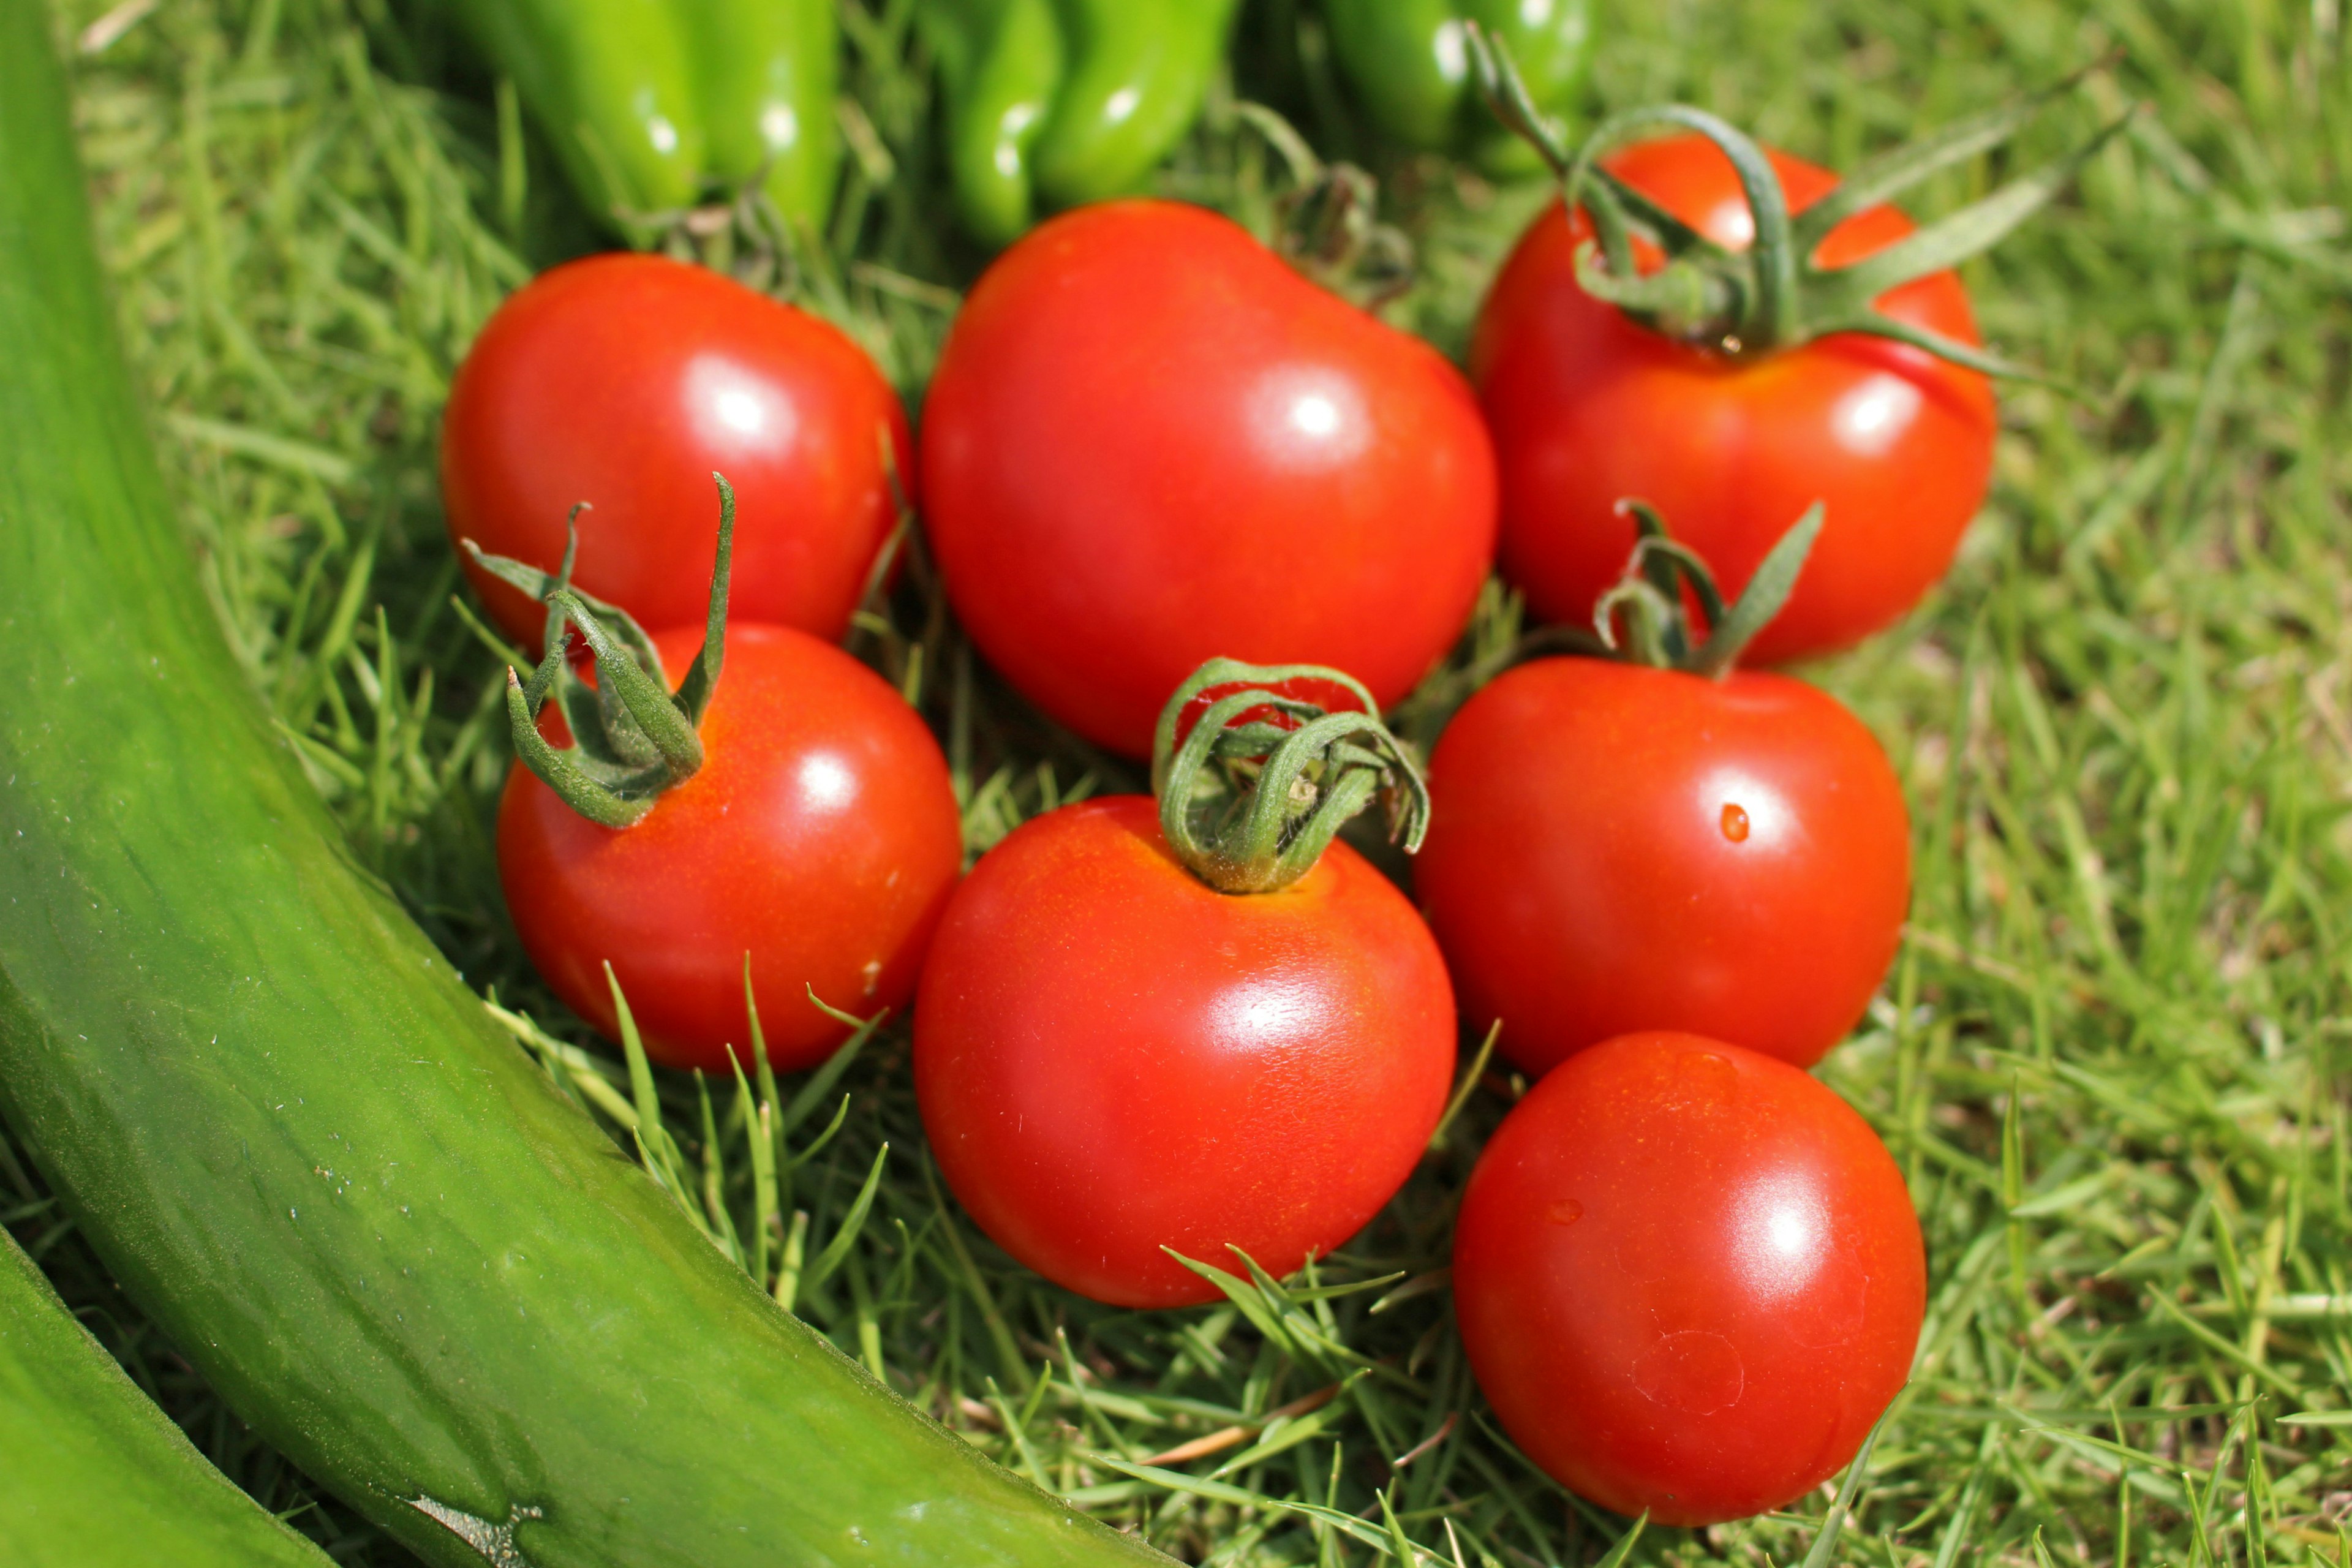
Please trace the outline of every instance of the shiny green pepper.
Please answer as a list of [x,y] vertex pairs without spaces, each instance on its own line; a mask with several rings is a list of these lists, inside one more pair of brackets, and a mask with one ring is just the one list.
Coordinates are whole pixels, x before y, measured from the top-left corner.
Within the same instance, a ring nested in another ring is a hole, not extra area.
[[821,224],[830,205],[840,149],[833,104],[837,73],[837,25],[832,0],[447,0],[448,8],[541,123],[576,191],[593,215],[637,244],[658,237],[657,216],[740,191],[756,178],[787,220]]
[[945,91],[944,133],[948,165],[962,218],[976,237],[999,246],[1020,235],[1044,207],[1072,205],[1134,190],[1182,136],[1197,114],[1220,59],[1236,0],[917,0],[916,23],[940,68]]
[[1539,110],[1556,118],[1570,114],[1585,78],[1591,51],[1590,0],[1325,0],[1334,53],[1369,115],[1389,134],[1415,149],[1466,154],[1492,174],[1517,174],[1541,167],[1530,146],[1498,124],[1481,100],[1473,75],[1465,24],[1475,23],[1507,47]]
[[673,0],[687,24],[691,62],[698,79],[711,174],[730,190],[763,175],[762,188],[786,218],[821,224],[831,205],[840,153],[839,132],[834,107],[838,76],[838,22],[832,0]]

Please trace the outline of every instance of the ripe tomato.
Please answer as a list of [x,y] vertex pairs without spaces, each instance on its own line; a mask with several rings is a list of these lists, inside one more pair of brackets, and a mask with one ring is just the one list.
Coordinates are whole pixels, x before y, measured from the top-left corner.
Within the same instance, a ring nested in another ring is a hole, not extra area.
[[[1573,258],[1590,226],[1554,204],[1529,228],[1494,284],[1475,328],[1471,365],[1496,440],[1503,481],[1502,569],[1541,617],[1582,625],[1623,570],[1635,531],[1614,506],[1628,496],[1654,503],[1734,595],[1791,522],[1817,500],[1825,502],[1825,526],[1789,605],[1751,645],[1750,658],[1769,663],[1846,646],[1897,619],[1944,574],[1988,487],[1996,426],[1993,395],[1984,376],[1885,339],[1839,333],[1746,362],[1666,339],[1581,289]],[[1686,134],[1642,144],[1607,161],[1618,174],[1717,243],[1744,247],[1754,230],[1730,162],[1705,138]],[[1890,290],[1877,301],[1887,315],[1975,346],[1980,341],[1957,275],[1943,271]],[[1892,206],[1866,208],[1832,230],[1817,253],[1824,266],[1855,261],[1913,231]],[[1836,182],[1827,170],[1771,152],[1792,210],[1820,199]]]
[[1408,901],[1358,854],[1336,842],[1299,881],[1277,893],[1223,895],[1193,878],[1167,849],[1150,798],[1121,795],[1066,807],[1025,824],[983,858],[949,906],[923,975],[915,1020],[914,1068],[920,1112],[941,1173],[982,1228],[1015,1258],[1061,1285],[1106,1302],[1150,1308],[1212,1300],[1218,1292],[1160,1249],[1238,1270],[1229,1243],[1279,1277],[1362,1228],[1411,1173],[1444,1106],[1454,1057],[1455,1016],[1442,958]]
[[1188,205],[1139,199],[1087,207],[1047,222],[1003,254],[974,288],[950,333],[925,405],[921,448],[929,531],[953,605],[983,653],[1046,712],[1103,746],[1140,756],[1167,696],[1208,657],[1336,665],[1360,678],[1384,706],[1406,694],[1465,624],[1493,552],[1496,497],[1493,452],[1467,383],[1433,350],[1307,281],[1229,220]]
[[[910,994],[924,950],[961,867],[961,821],[944,760],[928,729],[887,682],[838,649],[793,629],[739,621],[729,628],[724,669],[700,728],[707,762],[632,826],[614,831],[584,820],[519,763],[501,797],[497,834],[499,872],[517,930],[532,963],[563,1001],[609,1036],[618,1028],[602,963],[610,961],[654,1060],[724,1073],[730,1042],[749,1065],[743,984],[747,952],[772,1063],[784,1070],[814,1065],[846,1035],[844,1027],[806,1003],[807,987],[835,1007],[865,1015]],[[656,635],[655,643],[672,676],[687,668],[702,639],[699,627]]]
[[1924,1317],[1926,1282],[1922,1237],[1900,1171],[1867,1124],[1829,1089],[1778,1060],[1693,1036],[1654,1033],[1622,1037],[1581,1054],[1538,1084],[1502,1122],[1474,1171],[1458,1215],[1452,1275],[1459,1328],[1475,1376],[1512,1440],[1560,1483],[1609,1509],[1677,1526],[1715,1523],[1788,1504],[1842,1468],[1906,1380]]
[[1908,900],[1908,824],[1899,784],[1874,737],[1832,698],[1796,679],[1738,671],[1724,680],[1586,658],[1537,660],[1502,675],[1466,703],[1440,739],[1431,762],[1432,822],[1415,868],[1416,889],[1475,1024],[1502,1018],[1501,1052],[1533,1074],[1601,1040],[1640,1027],[1689,1029],[1809,1066],[1854,1026],[1893,957]]
[[[739,496],[730,602],[738,617],[794,626],[831,641],[841,637],[898,515],[883,456],[886,438],[901,475],[910,472],[908,427],[895,394],[863,352],[834,326],[707,269],[650,256],[614,253],[548,270],[511,296],[488,321],[453,381],[446,416],[440,466],[450,536],[474,539],[483,549],[553,571],[563,553],[569,509],[584,500],[575,584],[656,627],[701,623],[716,547],[709,529],[711,473],[724,472]],[[495,617],[520,642],[537,647],[545,610],[467,563],[467,571]]]

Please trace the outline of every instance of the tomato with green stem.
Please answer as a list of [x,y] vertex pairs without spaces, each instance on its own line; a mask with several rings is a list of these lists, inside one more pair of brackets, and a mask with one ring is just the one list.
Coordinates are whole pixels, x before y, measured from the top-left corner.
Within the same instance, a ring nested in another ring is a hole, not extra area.
[[[1787,535],[1735,606],[1725,606],[1702,565],[1667,540],[1653,511],[1629,508],[1645,539],[1640,564],[1608,603],[1631,621],[1624,659],[1548,657],[1503,673],[1464,704],[1431,757],[1432,821],[1414,881],[1475,1026],[1501,1019],[1501,1054],[1536,1075],[1602,1039],[1639,1028],[1688,1029],[1810,1066],[1862,1017],[1896,949],[1908,900],[1910,827],[1899,782],[1873,734],[1830,695],[1787,676],[1732,669],[1737,654],[1786,594],[1822,524],[1818,508]],[[1710,636],[1698,641],[1684,619],[1686,593],[1713,609]]]
[[[477,553],[478,565],[548,605],[547,656],[527,682],[509,671],[509,712],[519,755],[499,805],[496,849],[509,908],[527,954],[558,996],[610,1037],[618,1026],[605,965],[625,992],[650,1057],[668,1066],[722,1072],[749,1055],[745,973],[760,995],[790,999],[762,1011],[768,1058],[779,1070],[814,1067],[845,1037],[848,1026],[805,998],[860,1016],[901,1004],[912,991],[925,947],[961,868],[961,817],[941,750],[919,718],[882,679],[839,649],[791,627],[725,620],[729,527],[722,525],[706,626],[646,636],[626,614],[580,592],[565,578]],[[580,633],[596,660],[593,684],[572,672],[565,626]],[[553,697],[562,732],[580,743],[559,750],[540,731],[541,705]],[[664,671],[688,672],[673,694]]]
[[1047,713],[1097,743],[1130,756],[1148,754],[1160,702],[1204,659],[1223,653],[1270,663],[1310,661],[1348,668],[1386,706],[1403,697],[1443,655],[1469,618],[1493,552],[1496,499],[1492,449],[1468,384],[1435,350],[1308,281],[1235,224],[1196,206],[1119,200],[1050,219],[1003,253],[972,289],[949,336],[925,405],[921,440],[928,532],[954,608],[983,655]]
[[1235,1250],[1278,1277],[1338,1247],[1371,1219],[1414,1167],[1444,1109],[1454,1051],[1454,1010],[1442,957],[1408,900],[1360,856],[1330,835],[1381,789],[1399,791],[1407,844],[1418,838],[1421,783],[1357,683],[1325,670],[1258,668],[1219,660],[1181,689],[1161,717],[1156,755],[1160,799],[1123,795],[1071,805],[1024,824],[984,857],[953,899],[932,947],[917,1001],[913,1066],[921,1116],[943,1176],[984,1232],[1018,1260],[1066,1288],[1113,1304],[1158,1308],[1214,1300],[1218,1287],[1171,1255],[1236,1269]]
[[1817,1079],[1779,1060],[1698,1036],[1657,1032],[1622,1037],[1585,1051],[1536,1085],[1510,1111],[1483,1152],[1462,1196],[1452,1261],[1456,1318],[1472,1369],[1507,1433],[1537,1465],[1578,1494],[1616,1511],[1680,1527],[1717,1523],[1790,1504],[1845,1467],[1906,1380],[1924,1317],[1927,1276],[1921,1233],[1901,1171],[1864,1120]]
[[[1711,114],[1676,105],[1633,110],[1605,122],[1574,158],[1555,142],[1492,47],[1481,47],[1482,69],[1501,112],[1545,153],[1565,195],[1535,220],[1495,280],[1475,328],[1470,366],[1496,439],[1502,485],[1501,569],[1543,619],[1584,624],[1635,542],[1615,503],[1631,495],[1656,504],[1735,590],[1748,581],[1790,517],[1820,501],[1827,519],[1805,581],[1750,650],[1759,662],[1778,662],[1849,646],[1902,616],[1944,575],[1989,487],[1998,419],[1988,373],[2030,374],[1985,352],[1955,263],[1990,246],[2050,198],[2122,121],[2071,155],[1921,229],[1885,199],[2008,137],[2061,89],[2054,89],[1959,122],[1862,166],[1845,178],[1754,142]],[[1627,137],[1664,125],[1683,132],[1601,155]]]
[[[736,482],[742,510],[733,572],[734,612],[743,619],[793,626],[830,641],[841,637],[898,524],[900,486],[910,485],[910,433],[897,395],[865,353],[834,325],[710,270],[653,255],[597,255],[548,270],[511,295],[485,324],[454,378],[444,422],[440,470],[449,535],[512,559],[550,562],[566,549],[566,517],[581,502],[576,585],[656,628],[697,622],[714,562],[707,519],[709,474],[723,470]],[[537,637],[543,608],[468,560],[467,572],[496,620],[519,641]]]

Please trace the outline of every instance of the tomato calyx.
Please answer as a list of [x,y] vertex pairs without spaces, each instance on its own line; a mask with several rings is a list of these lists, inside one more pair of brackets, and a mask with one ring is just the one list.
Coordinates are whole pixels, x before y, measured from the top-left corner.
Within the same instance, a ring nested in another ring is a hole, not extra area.
[[[1619,502],[1618,510],[1634,520],[1638,536],[1623,577],[1596,602],[1593,620],[1599,647],[1587,650],[1636,663],[1717,679],[1728,674],[1749,642],[1784,606],[1821,531],[1825,509],[1817,501],[1776,542],[1736,601],[1726,602],[1706,563],[1693,549],[1672,539],[1659,512],[1645,501],[1629,499]],[[1687,606],[1694,599],[1706,624],[1705,637],[1696,635]]]
[[[507,702],[512,738],[519,758],[575,812],[602,826],[619,830],[644,818],[662,793],[695,774],[705,762],[698,731],[722,668],[735,504],[733,490],[722,475],[713,474],[721,500],[719,539],[707,613],[705,640],[678,688],[673,693],[650,635],[625,609],[576,589],[570,581],[577,552],[577,519],[586,503],[572,508],[563,561],[555,574],[484,552],[469,539],[460,542],[479,567],[548,605],[543,657],[526,681],[512,665],[507,670]],[[560,750],[539,731],[538,719],[551,695],[556,699],[576,744]],[[598,679],[592,684],[573,668],[570,633],[575,627],[592,656]]]
[[[1536,149],[1559,183],[1566,205],[1585,212],[1597,237],[1583,242],[1575,259],[1579,286],[1652,331],[1734,359],[1759,357],[1833,333],[1857,332],[1895,341],[1980,373],[2069,389],[2042,373],[1879,310],[1874,302],[1890,289],[1958,264],[1996,244],[2053,199],[2083,166],[2137,116],[2136,103],[2066,154],[1882,248],[1845,264],[1823,267],[1813,258],[1829,235],[1843,222],[1948,168],[2000,145],[2107,62],[2104,58],[2058,81],[1868,160],[1818,201],[1795,213],[1764,149],[1738,130],[1703,110],[1682,104],[1648,105],[1610,116],[1571,154],[1538,110],[1502,42],[1472,23],[1465,28],[1480,87],[1496,117]],[[1704,135],[1732,162],[1753,220],[1754,243],[1738,251],[1716,243],[1612,173],[1599,161],[1612,147],[1663,125]],[[1636,247],[1664,257],[1664,265],[1644,272]]]
[[795,301],[806,284],[804,258],[815,238],[785,216],[764,188],[771,156],[736,192],[716,194],[700,205],[649,211],[616,206],[611,212],[632,248],[708,268],[777,300]]
[[1379,183],[1371,174],[1353,163],[1326,163],[1285,117],[1261,104],[1241,103],[1235,110],[1283,160],[1294,184],[1273,202],[1272,249],[1309,280],[1373,313],[1411,288],[1417,273],[1413,243],[1402,228],[1378,219]]
[[1255,666],[1225,658],[1204,662],[1171,696],[1158,722],[1151,770],[1163,835],[1178,858],[1207,885],[1230,895],[1271,892],[1288,886],[1311,869],[1340,826],[1381,796],[1388,807],[1391,838],[1417,852],[1426,829],[1430,801],[1425,782],[1408,748],[1383,724],[1369,689],[1340,671],[1313,665]]

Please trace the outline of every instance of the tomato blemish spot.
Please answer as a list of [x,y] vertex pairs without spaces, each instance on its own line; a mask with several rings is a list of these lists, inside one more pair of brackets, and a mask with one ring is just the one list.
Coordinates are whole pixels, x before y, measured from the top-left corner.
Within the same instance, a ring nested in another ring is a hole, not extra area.
[[1643,1394],[1663,1406],[1694,1415],[1711,1415],[1736,1405],[1744,1393],[1744,1367],[1738,1352],[1725,1336],[1706,1331],[1683,1331],[1664,1334],[1638,1357],[1632,1370],[1633,1383]]
[[1720,816],[1721,831],[1727,839],[1734,844],[1745,842],[1749,836],[1750,826],[1748,816],[1741,805],[1735,803],[1727,803],[1722,808]]
[[1551,1223],[1561,1226],[1572,1225],[1582,1217],[1585,1208],[1579,1200],[1570,1198],[1557,1201],[1548,1205],[1547,1215]]

